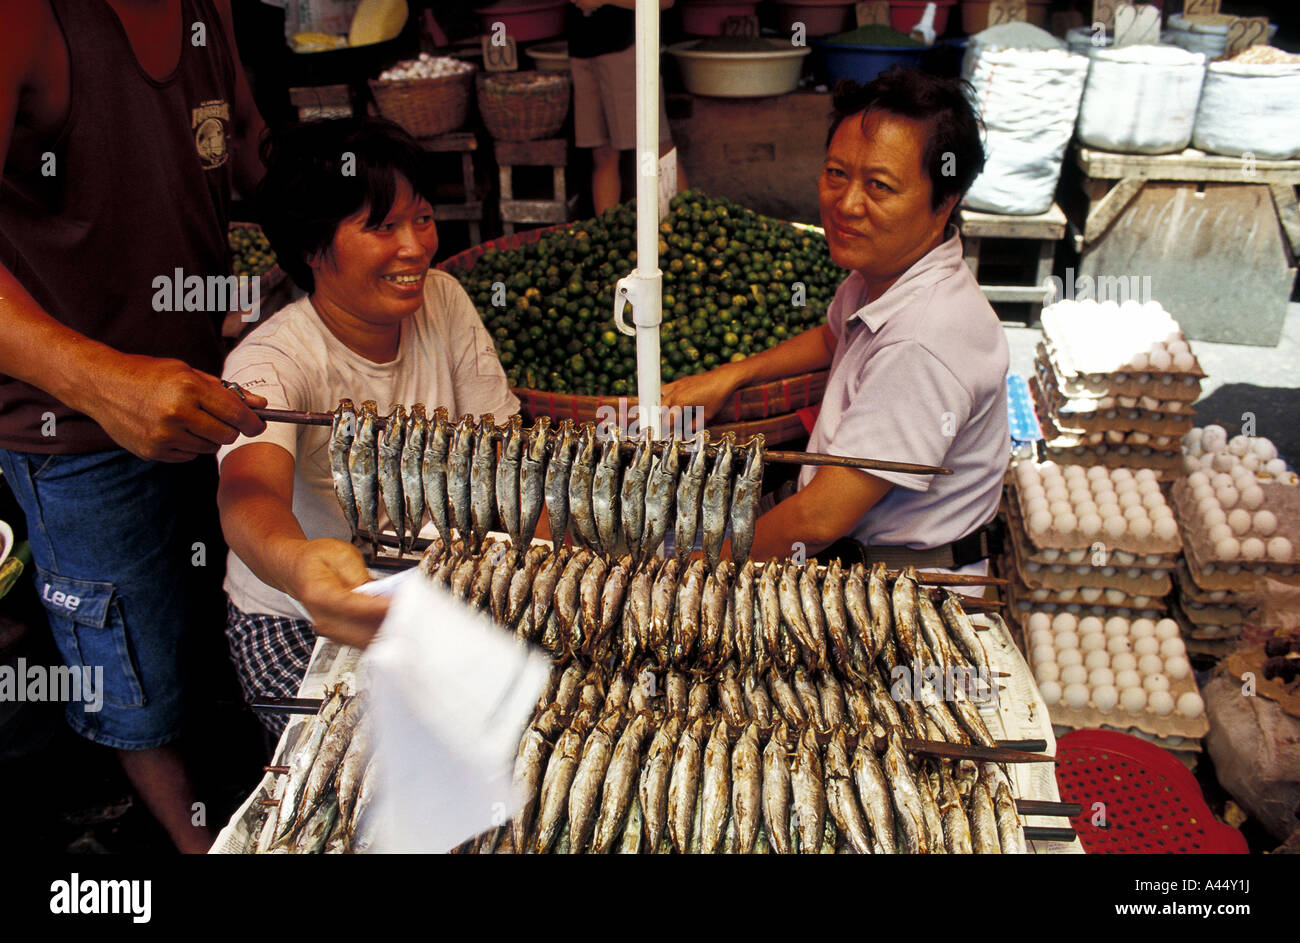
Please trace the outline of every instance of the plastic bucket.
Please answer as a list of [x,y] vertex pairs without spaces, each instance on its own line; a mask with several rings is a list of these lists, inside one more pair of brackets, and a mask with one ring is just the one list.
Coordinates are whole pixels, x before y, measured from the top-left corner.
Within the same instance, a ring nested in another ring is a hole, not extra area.
[[818,50],[822,70],[828,85],[832,86],[841,79],[852,79],[860,83],[868,82],[895,65],[919,68],[923,67],[933,47],[903,47],[858,45],[830,43],[819,39],[814,41],[814,47]]

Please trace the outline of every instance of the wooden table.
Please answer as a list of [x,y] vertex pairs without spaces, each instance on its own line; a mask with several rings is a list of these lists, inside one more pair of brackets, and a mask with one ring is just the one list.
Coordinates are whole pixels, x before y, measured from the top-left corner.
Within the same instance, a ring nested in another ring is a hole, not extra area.
[[1274,346],[1278,343],[1300,256],[1300,212],[1295,191],[1300,182],[1300,160],[1256,160],[1208,154],[1192,148],[1169,155],[1136,155],[1112,153],[1075,145],[1074,162],[1082,174],[1081,185],[1086,203],[1081,221],[1072,222],[1074,247],[1081,253],[1079,274],[1127,285],[1135,277],[1150,278],[1151,293],[1178,321],[1192,339]]
[[1028,323],[1037,322],[1044,301],[1046,280],[1052,273],[1056,245],[1065,235],[1067,220],[1061,208],[1054,203],[1045,213],[1034,215],[1000,215],[960,208],[959,213],[965,261],[978,282],[982,241],[990,238],[1032,240],[1038,243],[1033,284],[1023,285],[991,285],[980,282],[980,287],[989,301],[1030,303],[1031,309]]

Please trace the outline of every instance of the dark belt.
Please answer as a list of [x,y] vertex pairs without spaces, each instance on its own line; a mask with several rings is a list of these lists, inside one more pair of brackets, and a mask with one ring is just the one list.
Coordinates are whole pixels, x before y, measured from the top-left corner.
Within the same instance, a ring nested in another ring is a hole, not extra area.
[[889,569],[899,569],[904,567],[958,569],[1003,551],[1003,525],[998,518],[989,524],[952,543],[929,549],[918,550],[896,546],[867,546],[851,538],[841,538],[814,556],[824,562],[838,558],[843,563],[863,563],[867,565],[882,561]]

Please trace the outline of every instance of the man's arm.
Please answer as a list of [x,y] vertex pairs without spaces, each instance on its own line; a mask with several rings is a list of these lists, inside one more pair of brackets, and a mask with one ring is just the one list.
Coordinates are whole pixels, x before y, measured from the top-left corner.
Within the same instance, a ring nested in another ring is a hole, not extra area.
[[795,541],[803,543],[809,556],[819,552],[853,530],[861,520],[892,488],[890,483],[860,470],[823,465],[805,488],[783,501],[756,521],[751,557],[759,561],[791,555]]
[[779,378],[825,369],[831,365],[837,339],[824,322],[772,348],[738,362],[725,364],[705,373],[687,377],[665,385],[660,393],[662,406],[698,406],[703,408],[706,421],[714,415],[737,388]]
[[235,184],[245,198],[251,197],[265,170],[260,160],[259,145],[265,126],[246,79],[239,56],[233,25],[233,14],[229,0],[215,0],[215,5],[226,37],[234,58],[235,82],[235,99],[232,116],[234,144],[232,155]]
[[218,499],[221,521],[227,544],[261,581],[298,599],[309,612],[317,632],[342,643],[362,647],[368,644],[388,610],[388,601],[351,591],[370,579],[362,554],[350,543],[333,539],[308,540],[292,510],[294,471],[294,458],[277,444],[255,443],[237,448],[222,461]]
[[[97,421],[116,442],[142,458],[183,461],[198,454],[215,452],[219,445],[233,442],[239,432],[256,436],[265,426],[249,408],[265,405],[260,397],[252,397],[247,406],[217,380],[178,361],[122,354],[63,325],[46,313],[8,268],[0,264],[0,373],[29,383]],[[0,15],[6,26],[0,33],[0,169],[4,166],[17,124],[21,94],[32,91],[41,58],[51,41],[63,42],[61,36],[52,37],[25,3],[7,0]]]

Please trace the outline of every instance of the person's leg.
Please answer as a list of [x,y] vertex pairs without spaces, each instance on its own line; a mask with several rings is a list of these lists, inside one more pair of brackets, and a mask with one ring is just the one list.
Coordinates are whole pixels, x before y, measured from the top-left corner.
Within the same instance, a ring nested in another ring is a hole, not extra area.
[[181,851],[203,851],[210,845],[214,833],[205,825],[195,825],[195,791],[173,744],[181,732],[181,690],[177,654],[187,622],[183,588],[196,564],[186,527],[177,525],[183,503],[215,498],[194,493],[189,475],[179,467],[143,461],[121,450],[83,455],[50,456],[0,452],[0,464],[26,516],[36,572],[36,588],[48,613],[51,630],[65,664],[84,678],[79,700],[70,699],[65,708],[69,725],[87,739],[117,750],[125,772],[147,807]]
[[621,188],[620,161],[620,152],[612,147],[603,146],[593,148],[592,196],[595,213],[599,214],[620,202]]
[[[305,676],[316,641],[316,636],[309,621],[262,613],[245,613],[227,598],[226,607],[227,616],[225,632],[230,653],[245,700],[250,703],[258,697],[295,697]],[[272,748],[287,724],[289,715],[259,711],[257,717],[269,735]]]

